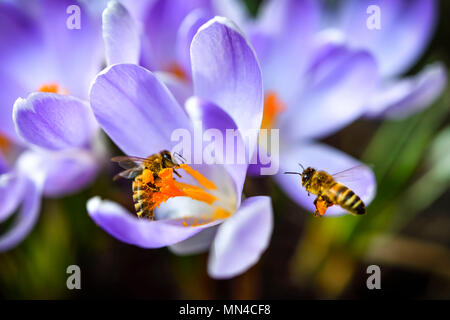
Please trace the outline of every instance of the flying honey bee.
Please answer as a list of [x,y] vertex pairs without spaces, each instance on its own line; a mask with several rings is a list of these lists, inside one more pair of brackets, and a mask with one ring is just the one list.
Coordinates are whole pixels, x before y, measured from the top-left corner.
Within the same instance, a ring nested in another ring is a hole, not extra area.
[[302,172],[285,172],[285,174],[296,174],[301,176],[301,184],[309,194],[317,195],[317,197],[314,201],[315,209],[314,216],[321,216],[325,214],[327,208],[335,204],[338,205],[349,212],[356,215],[361,215],[366,213],[365,205],[359,196],[343,184],[337,181],[344,177],[357,176],[360,169],[361,169],[365,166],[360,165],[335,174],[331,175],[325,171],[319,171],[311,167],[304,169],[302,165],[300,165],[303,170]]
[[[161,190],[159,183],[161,179],[160,175],[163,170],[169,168],[179,177],[181,178],[180,174],[175,169],[180,168],[180,163],[176,162],[170,151],[164,150],[146,158],[123,156],[112,157],[111,161],[119,163],[120,166],[126,170],[116,175],[112,180],[116,180],[121,177],[128,179],[133,179],[132,187],[134,207],[138,216],[153,219],[154,217],[154,210],[157,203],[154,198]],[[178,158],[183,159],[181,155],[177,154]]]

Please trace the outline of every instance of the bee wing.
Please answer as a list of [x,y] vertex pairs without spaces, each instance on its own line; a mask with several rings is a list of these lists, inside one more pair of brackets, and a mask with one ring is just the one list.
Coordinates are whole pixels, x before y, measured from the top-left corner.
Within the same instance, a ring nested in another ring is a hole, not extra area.
[[131,169],[135,168],[140,167],[141,164],[147,161],[149,161],[145,158],[136,157],[130,156],[117,156],[112,158],[111,159],[112,162],[117,162],[122,168],[127,169]]
[[115,181],[119,179],[120,178],[130,179],[134,179],[140,171],[140,167],[134,167],[121,172],[113,177],[113,181]]
[[335,180],[342,183],[359,181],[365,178],[368,166],[361,164],[342,171],[336,173],[332,175]]

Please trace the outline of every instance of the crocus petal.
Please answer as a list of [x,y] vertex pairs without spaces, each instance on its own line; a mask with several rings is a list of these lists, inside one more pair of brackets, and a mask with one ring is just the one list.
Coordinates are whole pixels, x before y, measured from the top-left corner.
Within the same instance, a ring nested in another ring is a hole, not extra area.
[[[16,142],[20,142],[20,138],[14,133],[14,125],[11,119],[12,108],[15,100],[19,97],[26,97],[27,94],[36,90],[45,83],[56,83],[62,88],[79,97],[86,97],[89,82],[98,70],[101,60],[100,25],[95,26],[87,11],[82,5],[73,1],[66,1],[44,0],[36,4],[29,3],[15,6],[11,4],[0,4],[0,26],[2,30],[9,30],[0,34],[0,77],[2,81],[2,89],[0,95],[0,130]],[[81,29],[69,29],[65,23],[73,18],[66,12],[73,5],[80,9],[81,21]]]
[[198,233],[190,238],[169,247],[170,251],[178,255],[189,255],[202,253],[208,251],[215,237],[218,226],[213,226],[215,227],[208,228]]
[[102,15],[103,19],[102,28],[103,26],[103,37],[105,44],[105,52],[107,63],[108,65],[120,63],[131,63],[138,64],[140,52],[140,38],[137,23],[131,16],[126,8],[117,1],[110,1],[107,8],[104,10]]
[[11,227],[4,233],[0,237],[0,252],[8,250],[14,247],[24,239],[32,229],[38,217],[41,201],[41,188],[38,184],[30,180],[26,180],[26,185],[23,191],[26,195],[23,199],[22,205],[20,206],[20,210]]
[[[214,104],[200,99],[196,97],[191,97],[186,103],[186,110],[195,125],[199,125],[204,132],[208,130],[217,130],[221,137],[215,137],[211,143],[215,143],[214,150],[220,152],[222,157],[216,154],[217,159],[219,164],[223,164],[229,174],[232,178],[234,183],[235,192],[238,198],[238,206],[240,202],[240,196],[242,192],[247,170],[249,158],[245,154],[245,146],[242,137],[239,133],[236,141],[233,135],[233,143],[231,146],[226,144],[227,130],[233,130],[235,133],[238,129],[235,123],[227,113]],[[232,159],[229,154],[235,155]],[[244,155],[240,160],[239,157],[243,154]]]
[[[87,98],[90,81],[94,78],[95,74],[99,71],[103,57],[103,44],[101,40],[101,18],[92,15],[84,4],[70,0],[42,0],[37,8],[37,20],[40,23],[45,42],[45,49],[50,62],[50,66],[56,69],[57,79],[48,79],[48,81],[56,81],[73,95],[83,99]],[[79,28],[76,24],[77,11],[79,10],[80,23]],[[37,68],[43,69],[38,64]]]
[[183,106],[188,98],[193,95],[193,90],[191,82],[184,79],[181,79],[171,73],[165,72],[154,72],[154,74],[169,90],[173,95],[179,104]]
[[268,246],[272,232],[273,224],[273,219],[271,201],[269,197],[263,196],[259,196],[249,198],[243,202],[241,206],[236,213],[222,224],[219,228],[213,243],[209,258],[208,267],[208,273],[212,278],[223,279],[234,277],[244,272],[256,263]]
[[7,219],[16,209],[19,205],[22,200],[24,193],[25,185],[23,177],[15,172],[5,173],[0,176],[0,223]]
[[149,7],[153,5],[157,0],[120,0],[121,4],[123,4],[131,14],[135,18],[140,21],[144,21],[144,17]]
[[144,18],[143,47],[143,54],[141,64],[147,67],[151,70],[168,71],[177,63],[177,53],[174,49],[177,37],[178,30],[184,18],[193,10],[197,8],[202,8],[210,11],[209,0],[195,0],[191,1],[175,0],[157,0],[149,7]]
[[263,70],[264,82],[265,89],[277,92],[283,100],[289,100],[298,89],[300,84],[302,75],[310,59],[311,51],[313,47],[313,37],[318,28],[319,16],[319,9],[316,1],[306,0],[271,0],[264,3],[261,7],[257,25],[249,30],[249,39],[254,46]]
[[255,53],[245,37],[230,20],[220,17],[216,17],[202,26],[194,37],[191,47],[191,58],[194,92],[196,96],[212,102],[225,110],[233,119],[242,132],[251,132],[249,142],[250,146],[256,146],[256,142],[258,131],[261,125],[263,108],[263,93],[261,71]]
[[235,22],[235,23],[243,28],[251,21],[251,17],[246,7],[245,3],[239,0],[212,0],[213,11],[220,16],[226,17]]
[[7,75],[13,76],[17,82],[22,84],[25,88],[29,89],[37,84],[34,78],[42,79],[42,69],[38,72],[34,66],[36,60],[41,63],[40,68],[46,67],[47,60],[45,60],[45,45],[42,33],[37,20],[34,19],[16,4],[2,2],[0,5],[0,29],[5,31],[0,34],[0,64],[2,72],[2,76]]
[[[44,47],[44,43],[37,23],[16,6],[2,2],[0,5],[0,28],[5,31],[0,33],[0,79],[2,79],[2,90],[0,90],[0,132],[17,142],[21,140],[15,133],[14,124],[11,117],[13,105],[17,97],[26,95],[30,89],[36,90],[39,82],[42,78],[42,69],[39,74],[33,67],[33,62],[36,59],[42,62]],[[43,69],[45,65],[40,64]]]
[[72,150],[54,152],[52,151],[44,151],[40,150],[34,151],[29,150],[23,153],[21,157],[22,166],[26,166],[38,168],[45,176],[45,182],[43,186],[43,195],[52,197],[61,196],[75,192],[84,187],[92,181],[98,172],[99,166],[95,157],[90,151],[79,149],[70,149]]
[[145,157],[153,153],[166,149],[170,150],[175,143],[171,141],[171,136],[175,129],[186,129],[190,130],[191,126],[189,119],[165,85],[158,80],[153,73],[139,66],[128,64],[121,64],[108,67],[98,75],[92,86],[90,94],[90,103],[98,122],[113,141],[127,154],[135,156]]
[[72,96],[38,92],[30,94],[26,99],[18,98],[14,104],[13,113],[13,118],[16,126],[16,130],[20,136],[24,138],[27,142],[41,147],[55,150],[73,147],[86,147],[97,127],[95,120],[87,103],[79,99]]
[[172,220],[160,220],[152,221],[138,218],[116,203],[106,200],[102,201],[98,196],[89,200],[87,204],[87,209],[92,219],[102,228],[112,236],[123,242],[145,248],[158,248],[171,245],[184,240],[211,226],[211,224],[196,226],[184,227],[180,221]]
[[[344,2],[340,18],[340,26],[351,45],[362,48],[366,48],[374,54],[380,69],[381,75],[387,77],[400,74],[410,68],[423,52],[429,42],[436,23],[436,0],[394,0],[390,1],[372,0],[352,0]],[[373,6],[379,7],[380,29],[369,28],[368,25],[372,19],[376,17],[376,13],[372,10]]]
[[199,28],[211,18],[210,13],[206,10],[202,8],[194,10],[188,14],[182,22],[177,33],[176,46],[178,61],[183,67],[186,72],[190,75],[191,73],[190,49],[192,40]]
[[18,136],[15,130],[14,123],[11,116],[13,111],[13,106],[16,99],[20,96],[24,96],[26,90],[20,82],[15,79],[5,75],[0,71],[0,77],[2,80],[2,90],[0,90],[0,133],[16,143],[23,144],[23,140]]
[[370,101],[368,106],[369,111],[366,115],[370,117],[376,117],[385,116],[391,118],[400,118],[405,117],[426,108],[440,96],[446,86],[447,80],[447,75],[445,67],[440,63],[436,63],[426,67],[422,72],[415,76],[399,80],[393,83],[389,83],[379,89]]
[[2,153],[0,149],[0,174],[3,174],[9,171],[9,167],[7,162]]
[[338,130],[362,115],[365,110],[365,104],[376,87],[378,80],[376,63],[372,56],[364,51],[352,50],[341,45],[329,44],[318,54],[307,75],[307,80],[300,95],[294,100],[290,102],[288,110],[280,116],[280,124],[286,134],[293,138],[316,138],[325,136]]
[[[282,147],[280,151],[280,172],[275,177],[282,189],[297,203],[310,211],[314,212],[314,195],[309,196],[301,184],[300,176],[296,175],[282,174],[286,171],[300,171],[299,162],[305,167],[312,167],[318,170],[324,170],[330,174],[334,174],[362,164],[357,160],[346,154],[334,148],[321,144],[291,144]],[[358,176],[342,182],[359,196],[367,206],[372,200],[375,194],[376,186],[376,182],[375,177],[371,169],[363,166],[358,171]],[[326,216],[341,214],[345,211],[337,206],[332,206],[326,211]]]

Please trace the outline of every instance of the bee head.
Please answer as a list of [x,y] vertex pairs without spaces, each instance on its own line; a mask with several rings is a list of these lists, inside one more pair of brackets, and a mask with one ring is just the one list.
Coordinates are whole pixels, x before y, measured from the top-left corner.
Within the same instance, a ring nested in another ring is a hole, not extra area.
[[307,167],[306,170],[299,162],[299,164],[303,171],[301,173],[299,172],[283,172],[286,174],[293,174],[300,175],[301,177],[301,182],[304,187],[308,182],[309,182],[316,170],[315,169],[311,167]]
[[162,161],[163,167],[167,168],[171,168],[176,166],[177,165],[174,161],[172,155],[169,151],[165,150],[164,150],[160,152],[161,158],[162,156]]
[[301,175],[302,183],[303,186],[307,184],[309,182],[316,170],[315,169],[311,167],[306,167],[308,168],[304,169]]

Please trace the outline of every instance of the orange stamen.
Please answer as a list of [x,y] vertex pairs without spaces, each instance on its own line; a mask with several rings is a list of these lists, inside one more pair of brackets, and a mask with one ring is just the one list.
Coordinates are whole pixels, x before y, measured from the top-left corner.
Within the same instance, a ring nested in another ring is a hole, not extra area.
[[[159,191],[151,193],[151,197],[152,209],[158,208],[163,203],[172,198],[182,196],[190,197],[192,199],[206,203],[210,206],[219,199],[202,188],[216,190],[217,188],[215,184],[200,173],[184,163],[179,166],[195,179],[201,186],[197,186],[177,181],[173,178],[173,168],[166,168],[160,171],[158,175],[159,179],[153,179],[153,173],[149,170],[142,170],[141,178],[144,183],[151,183],[158,187]],[[225,219],[232,215],[223,208],[217,207],[211,216],[204,215],[200,218],[194,217],[187,217],[182,219],[181,222],[183,226],[196,226],[212,222],[218,219]]]
[[47,83],[40,86],[37,91],[39,92],[43,92],[59,94],[69,94],[69,93],[66,89],[62,88],[56,83]]
[[172,74],[176,77],[181,80],[188,80],[188,76],[180,65],[176,63],[171,63],[167,70],[167,71]]
[[0,151],[4,151],[2,152],[7,153],[9,151],[10,147],[10,142],[4,135],[3,137],[0,133]]
[[199,172],[193,169],[189,166],[186,164],[180,164],[180,168],[181,168],[187,173],[193,177],[197,182],[205,188],[208,189],[213,190],[217,190],[217,186],[211,181],[204,176]]
[[266,93],[265,98],[263,116],[261,127],[261,129],[272,129],[280,113],[286,110],[286,106],[282,103],[275,92],[270,91]]
[[158,176],[160,179],[156,180],[155,185],[161,190],[152,194],[152,200],[154,203],[154,208],[159,207],[161,203],[165,202],[169,199],[175,197],[181,196],[185,196],[186,194],[176,186],[175,181],[173,178],[173,170],[170,168],[162,169]]
[[217,199],[216,197],[208,193],[199,187],[192,186],[190,187],[181,189],[185,194],[187,196],[195,200],[201,201],[210,204],[210,205],[214,203]]
[[175,181],[175,185],[179,187],[179,189],[186,193],[186,195],[196,200],[198,200],[210,204],[214,203],[217,199],[216,197],[210,194],[205,191],[200,187],[187,184],[181,182]]
[[[171,198],[181,196],[186,196],[196,200],[204,202],[211,205],[218,199],[199,187],[176,181],[173,178],[173,169],[167,168],[162,170],[158,175],[160,179],[153,181],[153,177],[150,170],[143,170],[142,177],[143,181],[153,183],[159,188],[159,191],[152,194],[153,209],[159,207],[164,202]],[[187,165],[182,166],[187,169],[200,180],[204,179],[204,183],[211,187],[211,186],[215,187],[214,183],[213,183],[202,175]]]

